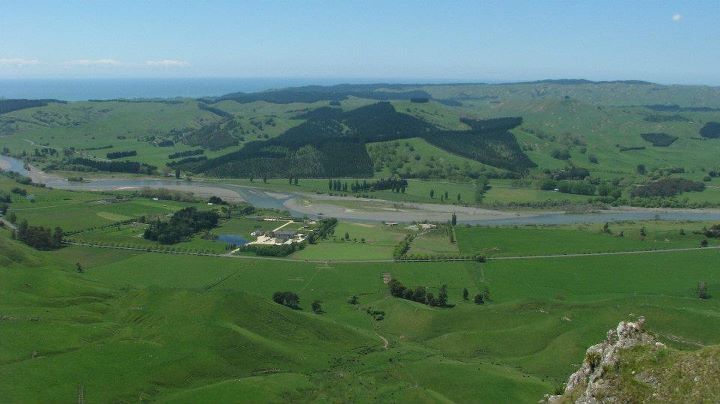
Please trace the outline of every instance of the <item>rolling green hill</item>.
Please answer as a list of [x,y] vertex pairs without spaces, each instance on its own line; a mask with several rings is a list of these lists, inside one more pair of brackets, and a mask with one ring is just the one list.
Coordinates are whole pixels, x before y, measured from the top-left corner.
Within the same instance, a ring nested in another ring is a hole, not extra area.
[[[177,169],[192,176],[250,178],[339,178],[380,178],[394,173],[399,176],[466,183],[482,177],[523,179],[514,186],[537,191],[545,180],[557,177],[556,173],[575,166],[587,170],[588,176],[572,179],[592,182],[595,187],[610,181],[627,196],[637,186],[669,175],[708,183],[708,191],[695,195],[677,195],[674,199],[631,201],[627,197],[610,200],[598,192],[593,193],[605,203],[647,206],[699,206],[716,203],[712,182],[720,173],[716,157],[720,139],[716,135],[720,114],[720,89],[700,86],[668,86],[636,81],[592,82],[581,80],[552,80],[536,82],[504,84],[374,85],[309,86],[245,94],[241,93],[202,99],[86,101],[72,102],[5,100],[0,119],[0,135],[5,151],[49,170],[93,172],[103,170],[168,175]],[[204,149],[201,155],[170,158],[175,153]],[[121,152],[129,155],[105,165],[109,154]],[[488,122],[505,122],[506,127],[491,128]],[[139,167],[123,165],[125,161],[145,164]],[[516,124],[507,117],[521,118]],[[405,149],[396,149],[395,140]],[[566,197],[575,204],[577,197]]]

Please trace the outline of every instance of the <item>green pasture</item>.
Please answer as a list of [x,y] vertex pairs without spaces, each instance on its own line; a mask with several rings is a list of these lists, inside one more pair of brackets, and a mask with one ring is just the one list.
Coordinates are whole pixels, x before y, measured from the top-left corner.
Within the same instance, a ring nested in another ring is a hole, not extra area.
[[[336,227],[333,235],[326,240],[322,240],[314,245],[309,245],[304,249],[294,253],[292,257],[300,260],[309,259],[324,259],[328,260],[343,259],[357,260],[370,259],[392,259],[393,251],[398,242],[404,237],[408,230],[400,228],[391,227],[375,223],[362,223],[340,222]],[[344,237],[347,232],[349,240]]]
[[[0,329],[1,395],[12,401],[73,401],[81,384],[87,400],[112,401],[137,399],[186,402],[209,397],[221,399],[242,392],[244,401],[287,399],[294,400],[434,402],[439,401],[535,402],[572,373],[588,346],[604,338],[605,331],[620,320],[646,315],[649,329],[667,343],[683,349],[719,342],[718,301],[694,298],[694,288],[701,279],[713,290],[720,288],[720,277],[712,268],[720,253],[713,250],[634,256],[613,256],[463,263],[417,263],[319,264],[126,252],[69,247],[56,252],[37,253],[4,238],[2,256],[12,264],[0,267],[0,279],[6,291],[0,310],[8,319]],[[410,287],[425,286],[433,293],[446,283],[453,308],[435,308],[389,297],[382,276],[387,272]],[[271,302],[270,297],[276,290],[291,290],[300,294],[302,311],[294,311]],[[481,306],[462,300],[462,288],[467,288],[472,296],[487,287],[492,301]],[[369,307],[386,312],[384,320],[375,322],[364,310]],[[324,314],[313,314],[308,307],[313,300],[321,300]],[[351,294],[359,297],[359,307],[346,303]],[[75,273],[75,262],[81,262],[86,272]],[[387,351],[378,335],[390,340]]]
[[[641,250],[652,250],[700,247],[701,241],[707,239],[704,235],[695,233],[702,231],[704,224],[695,222],[681,223],[651,221],[653,222],[626,222],[609,224],[609,233],[603,232],[602,225],[552,226],[521,226],[509,227],[457,226],[455,230],[458,247],[462,253],[492,256],[513,256],[596,253]],[[709,245],[718,245],[717,240],[709,239]],[[644,227],[646,236],[640,235]]]

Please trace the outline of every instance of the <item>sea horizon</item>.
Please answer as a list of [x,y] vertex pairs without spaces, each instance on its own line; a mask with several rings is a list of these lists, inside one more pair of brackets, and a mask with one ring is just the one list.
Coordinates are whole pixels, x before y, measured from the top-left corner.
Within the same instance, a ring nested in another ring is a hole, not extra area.
[[273,89],[310,85],[363,84],[377,83],[410,84],[488,83],[488,81],[450,80],[408,79],[318,78],[55,78],[0,78],[0,99],[55,99],[65,101],[75,101],[121,99],[174,98],[194,98],[219,96],[235,92],[255,92]]

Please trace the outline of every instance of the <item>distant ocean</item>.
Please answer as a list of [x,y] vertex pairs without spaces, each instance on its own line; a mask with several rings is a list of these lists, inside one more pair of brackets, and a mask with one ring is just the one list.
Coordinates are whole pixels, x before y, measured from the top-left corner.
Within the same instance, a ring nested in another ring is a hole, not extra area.
[[276,88],[314,84],[321,85],[328,85],[344,83],[388,82],[376,80],[368,81],[360,80],[293,78],[283,79],[193,78],[191,79],[0,79],[0,98],[53,99],[72,101],[95,99],[140,98],[165,98],[217,96],[234,92],[253,92]]

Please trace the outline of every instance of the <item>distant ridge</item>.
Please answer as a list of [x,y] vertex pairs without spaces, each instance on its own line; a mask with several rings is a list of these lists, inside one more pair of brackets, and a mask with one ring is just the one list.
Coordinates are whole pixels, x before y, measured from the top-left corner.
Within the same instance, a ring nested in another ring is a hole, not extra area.
[[520,84],[555,84],[562,85],[603,84],[617,84],[640,85],[661,85],[656,83],[639,80],[623,80],[601,81],[595,81],[584,79],[545,79],[543,80],[531,81],[502,83],[503,85]]

